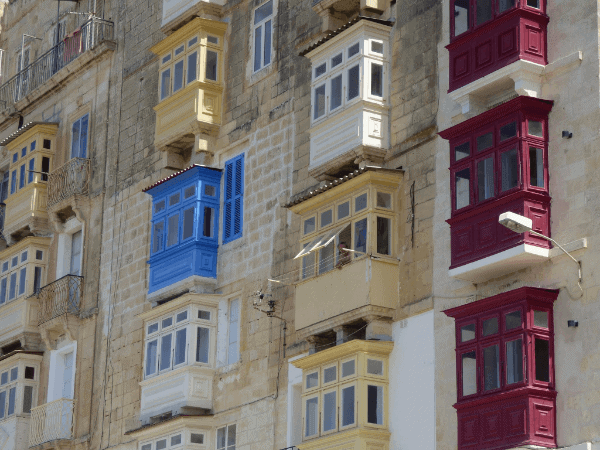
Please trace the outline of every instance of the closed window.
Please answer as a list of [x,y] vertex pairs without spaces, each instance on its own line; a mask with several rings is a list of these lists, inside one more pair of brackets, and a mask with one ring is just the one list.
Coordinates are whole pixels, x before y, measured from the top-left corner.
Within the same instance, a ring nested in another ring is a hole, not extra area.
[[240,303],[239,299],[234,299],[229,302],[228,321],[228,339],[227,360],[227,364],[231,364],[236,363],[239,359],[239,347],[240,325]]
[[216,446],[217,450],[235,450],[236,446],[236,424],[231,424],[217,429],[217,442]]
[[88,140],[89,114],[86,114],[72,124],[71,144],[71,158],[87,158],[88,150],[87,152]]
[[271,64],[273,19],[273,0],[269,0],[254,11],[254,66],[254,73]]
[[223,243],[227,243],[241,237],[243,233],[243,210],[244,188],[244,154],[242,154],[226,162],[225,167],[224,196]]

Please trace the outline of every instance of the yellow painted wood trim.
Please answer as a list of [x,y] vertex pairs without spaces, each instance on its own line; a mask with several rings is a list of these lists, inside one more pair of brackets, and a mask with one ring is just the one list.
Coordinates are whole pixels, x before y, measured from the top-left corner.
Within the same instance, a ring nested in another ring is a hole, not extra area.
[[40,134],[46,134],[55,137],[57,133],[58,129],[58,124],[37,124],[17,138],[8,144],[6,147],[8,151],[13,151],[16,149],[20,149],[25,142],[29,143],[29,142],[35,135]]
[[389,431],[382,429],[353,428],[320,437],[304,441],[299,447],[303,450],[317,450],[333,448],[337,445],[345,443],[354,440],[377,440],[385,443],[389,442],[391,434]]
[[208,31],[217,35],[218,37],[223,38],[228,26],[228,23],[207,19],[197,17],[166,38],[161,41],[150,48],[152,52],[159,56],[163,55],[200,31]]
[[30,236],[25,238],[17,243],[5,249],[0,252],[0,259],[7,259],[22,251],[30,246],[39,246],[48,249],[52,238],[48,237],[40,237]]
[[177,103],[181,98],[186,96],[193,91],[203,91],[220,95],[222,94],[224,90],[223,85],[204,82],[199,80],[195,80],[176,93],[171,95],[152,108],[157,112],[160,112],[164,109],[168,109],[173,103]]
[[387,358],[393,349],[395,343],[384,341],[375,341],[353,340],[343,344],[327,349],[294,361],[291,363],[296,367],[304,370],[313,368],[351,355],[357,353],[362,352]]

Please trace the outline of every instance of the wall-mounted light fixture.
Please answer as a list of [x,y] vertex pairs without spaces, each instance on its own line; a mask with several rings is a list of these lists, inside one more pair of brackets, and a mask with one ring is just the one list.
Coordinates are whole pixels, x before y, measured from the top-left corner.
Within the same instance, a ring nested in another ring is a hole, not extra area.
[[562,131],[562,137],[566,139],[568,139],[572,138],[573,134],[572,132],[566,131]]
[[568,327],[578,327],[578,321],[574,320],[568,320]]

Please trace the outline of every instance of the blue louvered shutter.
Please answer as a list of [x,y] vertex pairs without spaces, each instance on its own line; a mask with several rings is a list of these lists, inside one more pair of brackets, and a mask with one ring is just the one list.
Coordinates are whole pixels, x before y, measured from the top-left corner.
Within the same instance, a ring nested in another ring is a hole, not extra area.
[[243,228],[243,205],[244,183],[244,156],[243,154],[225,163],[225,170],[224,203],[223,242],[226,243],[236,239],[242,236]]

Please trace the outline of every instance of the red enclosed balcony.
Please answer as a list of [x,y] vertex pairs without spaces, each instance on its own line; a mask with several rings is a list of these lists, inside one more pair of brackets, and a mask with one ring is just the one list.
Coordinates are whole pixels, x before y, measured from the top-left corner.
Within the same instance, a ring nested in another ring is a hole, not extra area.
[[449,93],[518,60],[524,60],[543,65],[547,65],[547,26],[549,19],[546,13],[546,0],[450,0],[450,43],[447,47],[450,59],[449,80]]
[[532,219],[534,231],[550,237],[550,199],[548,185],[548,162],[547,153],[548,131],[548,118],[553,102],[527,97],[519,97],[439,133],[443,138],[450,140],[451,202],[451,217],[448,221],[451,229],[451,257],[450,276],[477,282],[517,270],[539,260],[547,260],[550,246],[548,241],[529,233],[519,234],[501,226],[497,221],[500,214],[510,211]]
[[455,319],[456,343],[457,402],[454,406],[458,414],[458,450],[497,450],[532,445],[550,448],[556,447],[556,397],[554,369],[553,303],[557,298],[559,291],[525,287],[444,311],[446,315]]

